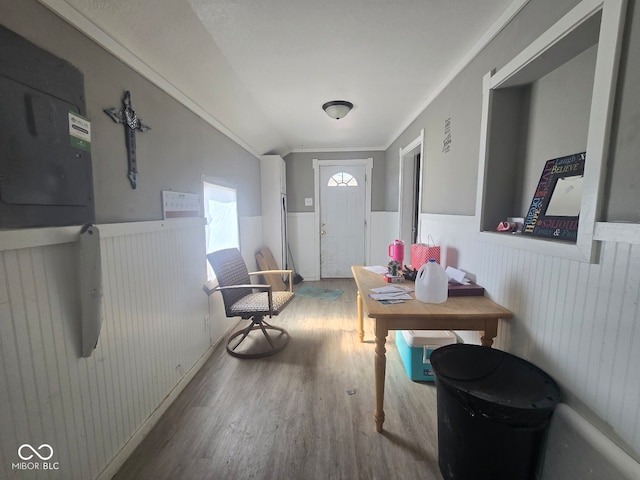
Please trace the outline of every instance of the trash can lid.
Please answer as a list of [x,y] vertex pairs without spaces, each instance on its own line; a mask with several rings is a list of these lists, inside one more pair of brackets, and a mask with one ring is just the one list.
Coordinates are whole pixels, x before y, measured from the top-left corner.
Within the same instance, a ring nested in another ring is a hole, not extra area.
[[473,413],[514,425],[530,425],[546,422],[557,404],[561,399],[560,389],[552,378],[536,366],[525,360],[501,350],[465,344],[456,344],[441,347],[433,351],[430,359],[436,378],[438,388],[446,388]]

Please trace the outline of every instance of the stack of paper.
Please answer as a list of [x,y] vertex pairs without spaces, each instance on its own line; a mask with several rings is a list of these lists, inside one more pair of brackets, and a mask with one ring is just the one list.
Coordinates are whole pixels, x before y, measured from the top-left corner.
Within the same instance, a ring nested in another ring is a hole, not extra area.
[[470,283],[470,280],[466,276],[465,272],[449,266],[445,269],[447,274],[450,282],[455,282],[459,284],[465,285]]
[[390,286],[378,287],[371,290],[370,297],[376,300],[386,303],[401,303],[405,300],[409,300],[413,298],[408,293],[414,290],[409,286],[388,285]]
[[386,274],[388,272],[388,268],[384,266],[367,266],[363,268],[374,273],[382,274]]

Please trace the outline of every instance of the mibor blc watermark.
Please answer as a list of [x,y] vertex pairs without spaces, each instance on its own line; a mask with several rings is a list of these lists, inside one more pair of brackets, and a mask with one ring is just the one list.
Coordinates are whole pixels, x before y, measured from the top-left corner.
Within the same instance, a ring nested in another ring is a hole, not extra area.
[[36,448],[29,444],[22,444],[17,451],[19,458],[23,461],[15,463],[12,462],[12,470],[59,470],[59,462],[50,462],[54,454],[53,448],[48,444],[42,444]]

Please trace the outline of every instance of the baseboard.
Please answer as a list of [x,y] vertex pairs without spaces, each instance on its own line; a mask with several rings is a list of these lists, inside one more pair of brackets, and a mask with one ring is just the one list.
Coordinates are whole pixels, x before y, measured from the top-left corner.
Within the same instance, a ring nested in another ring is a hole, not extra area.
[[131,437],[103,470],[96,478],[96,480],[110,480],[114,476],[137,447],[144,439],[177,397],[193,378],[209,358],[216,347],[225,337],[223,337],[211,345],[175,386],[164,399]]
[[546,480],[562,479],[627,480],[637,480],[640,476],[640,464],[573,409],[566,404],[560,403],[556,409],[551,420],[544,457],[541,479]]

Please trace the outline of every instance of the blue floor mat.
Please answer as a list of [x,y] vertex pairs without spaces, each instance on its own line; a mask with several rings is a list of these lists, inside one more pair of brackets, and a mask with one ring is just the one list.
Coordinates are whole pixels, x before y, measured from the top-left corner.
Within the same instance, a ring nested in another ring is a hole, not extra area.
[[344,290],[334,289],[329,289],[307,286],[305,285],[294,291],[297,296],[311,298],[317,298],[334,301],[339,298],[342,294]]

